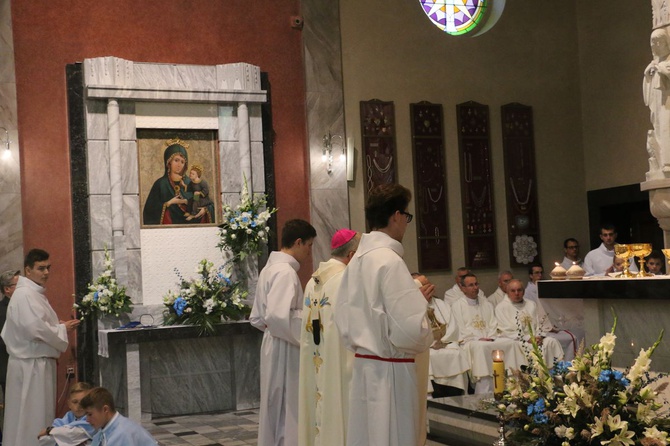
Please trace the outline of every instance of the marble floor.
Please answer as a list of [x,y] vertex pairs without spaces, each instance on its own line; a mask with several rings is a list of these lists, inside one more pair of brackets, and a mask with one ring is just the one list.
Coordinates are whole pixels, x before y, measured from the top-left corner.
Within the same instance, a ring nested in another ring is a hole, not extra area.
[[[234,446],[257,445],[258,410],[246,410],[248,411],[231,412],[215,414],[198,415],[156,419],[142,424],[162,446]],[[443,443],[439,443],[428,440],[425,446],[443,446]]]

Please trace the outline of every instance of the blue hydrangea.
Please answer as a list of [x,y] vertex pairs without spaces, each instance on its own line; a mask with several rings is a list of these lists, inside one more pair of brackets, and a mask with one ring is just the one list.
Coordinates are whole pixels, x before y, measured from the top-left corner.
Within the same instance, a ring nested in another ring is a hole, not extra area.
[[534,415],[533,419],[535,423],[540,424],[546,424],[548,421],[548,416],[543,413],[538,413]]
[[568,368],[572,366],[572,362],[570,361],[558,361],[551,370],[550,373],[553,376],[567,373],[569,372]]
[[604,370],[600,372],[598,379],[599,382],[609,382],[611,378],[611,370]]
[[631,382],[623,376],[625,375],[620,371],[616,370],[604,370],[600,372],[598,379],[599,382],[607,383],[613,380],[622,386],[627,387]]
[[97,292],[94,293],[93,299],[96,303],[98,301],[99,297],[99,292],[95,291]]
[[175,311],[178,316],[182,316],[184,312],[184,310],[187,306],[188,305],[186,301],[183,297],[179,296],[174,302],[173,307]]
[[544,399],[538,399],[527,407],[527,415],[531,415],[535,413],[537,415],[542,414],[544,413],[546,409],[546,405]]

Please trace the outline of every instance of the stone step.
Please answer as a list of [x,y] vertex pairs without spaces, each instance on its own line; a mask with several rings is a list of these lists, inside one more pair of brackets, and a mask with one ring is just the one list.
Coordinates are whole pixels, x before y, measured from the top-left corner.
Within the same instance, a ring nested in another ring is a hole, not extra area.
[[480,395],[468,395],[439,398],[428,400],[427,420],[428,418],[429,439],[440,444],[451,446],[491,446],[498,437],[498,429],[499,425],[496,412],[491,409],[483,409],[480,402],[484,399],[493,399],[493,394],[484,394]]

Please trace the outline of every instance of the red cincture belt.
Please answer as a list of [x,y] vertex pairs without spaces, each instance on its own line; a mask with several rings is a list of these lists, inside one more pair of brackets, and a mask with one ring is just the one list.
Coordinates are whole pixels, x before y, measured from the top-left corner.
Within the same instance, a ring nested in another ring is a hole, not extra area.
[[414,358],[383,358],[378,356],[372,355],[366,355],[357,353],[356,352],[355,357],[360,358],[369,359],[388,362],[397,363],[413,363],[415,362]]

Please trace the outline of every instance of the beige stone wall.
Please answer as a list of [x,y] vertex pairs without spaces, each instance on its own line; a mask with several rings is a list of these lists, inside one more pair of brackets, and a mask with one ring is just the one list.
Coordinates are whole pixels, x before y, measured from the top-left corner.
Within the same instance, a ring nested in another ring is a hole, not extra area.
[[[553,2],[508,1],[502,17],[491,31],[475,38],[445,36],[431,24],[416,1],[394,0],[374,0],[363,2],[349,0],[341,2],[342,36],[346,124],[348,133],[355,135],[357,144],[356,181],[349,188],[352,227],[359,230],[364,228],[359,101],[375,98],[395,102],[396,109],[399,183],[413,188],[409,103],[425,100],[444,105],[452,266],[457,267],[464,263],[455,104],[473,100],[490,106],[492,155],[500,269],[508,268],[506,221],[500,118],[500,106],[512,102],[533,106],[543,262],[548,272],[554,261],[563,259],[562,242],[568,236],[578,237],[585,250],[588,246],[586,190],[641,181],[644,177],[644,121],[648,119],[639,94],[643,67],[634,58],[636,51],[644,53],[648,44],[632,44],[636,40],[647,41],[644,24],[651,21],[651,12],[622,0],[612,2],[596,1],[588,5],[575,1]],[[592,159],[609,140],[628,143],[608,145],[608,167],[619,158],[631,167],[624,176],[603,171]],[[417,268],[416,228],[411,224],[405,239],[406,260],[411,270]],[[480,273],[480,282],[487,293],[494,291],[497,271],[487,270]],[[432,276],[441,293],[454,282],[450,271]],[[637,16],[618,38],[616,30],[631,15]],[[630,90],[618,111],[615,105],[626,89]],[[630,39],[625,50],[619,47],[629,35],[643,34]],[[611,23],[601,23],[600,17],[604,8]],[[526,271],[518,269],[515,276],[527,280]],[[599,91],[583,95],[585,86]],[[624,125],[622,118],[635,122],[635,126]],[[632,141],[640,141],[639,147],[632,147]]]
[[624,0],[607,1],[600,0],[591,2],[579,2],[580,15],[578,20],[580,59],[580,80],[582,96],[583,140],[585,167],[585,190],[600,189],[642,182],[648,169],[647,154],[645,147],[647,129],[651,129],[648,110],[643,101],[642,92],[643,71],[652,58],[649,44],[652,22],[651,1],[632,2]]

